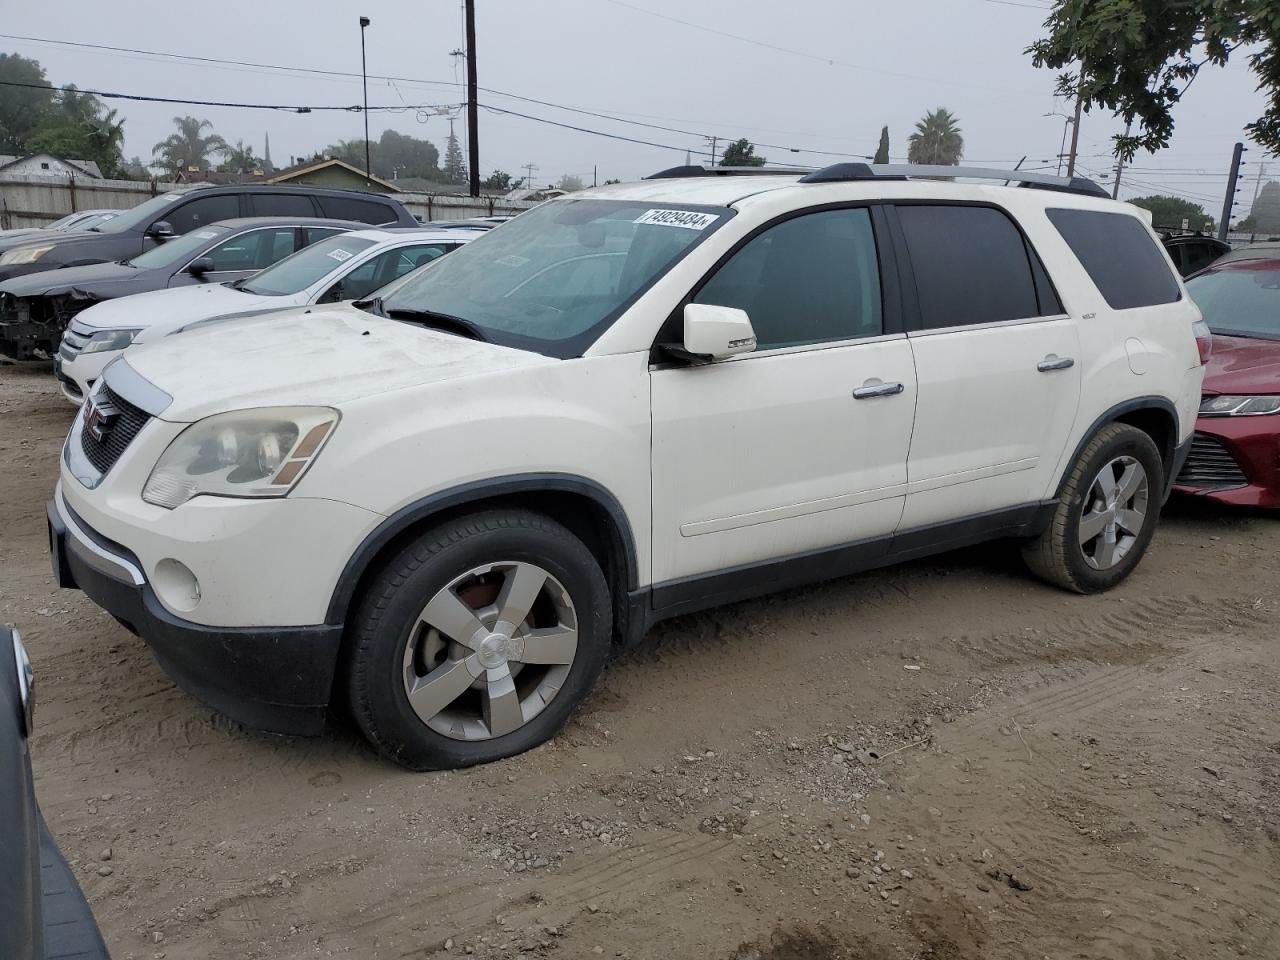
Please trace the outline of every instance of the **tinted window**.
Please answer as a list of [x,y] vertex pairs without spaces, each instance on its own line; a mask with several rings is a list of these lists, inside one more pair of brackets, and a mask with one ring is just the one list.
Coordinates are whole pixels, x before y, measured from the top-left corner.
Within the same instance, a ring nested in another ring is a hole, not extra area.
[[298,216],[309,217],[317,215],[311,196],[291,194],[256,193],[251,195],[254,214],[260,216]]
[[240,283],[240,289],[260,295],[291,295],[299,292],[340,269],[347,260],[373,244],[374,240],[348,235],[341,235],[319,241]]
[[1184,276],[1192,274],[1206,267],[1220,257],[1223,252],[1214,245],[1207,243],[1194,243],[1183,246],[1183,264],[1182,268]]
[[239,196],[235,194],[224,194],[215,196],[201,197],[180,205],[162,214],[157,219],[167,220],[175,233],[184,234],[194,229],[218,221],[239,217]]
[[1217,269],[1187,282],[1188,293],[1200,309],[1207,324],[1215,334],[1280,340],[1280,267],[1274,262],[1248,262],[1230,269]]
[[749,241],[725,263],[694,297],[695,302],[744,309],[751,320],[760,350],[878,335],[883,331],[877,255],[869,212],[865,209],[845,209],[820,212],[792,218],[767,229]]
[[172,205],[184,197],[184,193],[166,193],[152,198],[100,225],[99,231],[105,233],[119,233],[135,230],[140,231],[157,219],[168,219],[163,213],[172,211]]
[[304,246],[309,245],[327,237],[340,233],[345,232],[345,228],[325,227],[305,227],[303,231],[304,239]]
[[923,329],[933,329],[1023,319],[1042,315],[1027,247],[1019,231],[1005,214],[988,206],[898,206],[897,211],[910,253]]
[[245,271],[262,269],[282,259],[294,251],[294,228],[272,228],[249,232],[221,243],[206,254],[214,262],[213,271]]
[[372,224],[385,224],[397,222],[399,217],[389,205],[372,200],[349,197],[338,197],[322,196],[318,198],[323,210],[323,215],[330,218],[351,220]]
[[1047,215],[1069,246],[1111,308],[1124,309],[1161,304],[1177,301],[1181,295],[1176,279],[1160,247],[1137,218],[1126,214],[1068,209],[1048,209]]

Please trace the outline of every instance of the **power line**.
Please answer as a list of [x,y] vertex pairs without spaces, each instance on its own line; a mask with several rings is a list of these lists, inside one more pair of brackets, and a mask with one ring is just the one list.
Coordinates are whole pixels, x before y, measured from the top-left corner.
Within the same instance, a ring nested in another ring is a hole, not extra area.
[[456,107],[456,104],[440,104],[394,105],[363,107],[359,104],[345,105],[300,105],[253,103],[175,98],[107,91],[77,87],[73,85],[59,86],[0,80],[0,86],[28,88],[89,95],[109,99],[189,105],[255,109],[303,113],[326,111],[361,112],[362,110],[399,113],[409,110],[419,110],[437,107]]

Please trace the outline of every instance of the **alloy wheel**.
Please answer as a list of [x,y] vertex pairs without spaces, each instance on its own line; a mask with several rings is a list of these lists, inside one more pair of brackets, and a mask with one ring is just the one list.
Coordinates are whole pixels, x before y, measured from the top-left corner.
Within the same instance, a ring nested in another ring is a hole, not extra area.
[[557,696],[574,662],[578,641],[578,622],[573,603],[565,587],[551,573],[536,564],[520,561],[504,561],[473,568],[441,588],[426,604],[411,629],[403,659],[404,690],[414,712],[431,730],[453,739],[468,741],[485,740],[509,734],[535,718]]
[[1079,524],[1079,544],[1088,566],[1101,571],[1108,570],[1121,563],[1137,541],[1146,520],[1150,493],[1147,472],[1140,462],[1130,456],[1118,456],[1104,465],[1090,486]]

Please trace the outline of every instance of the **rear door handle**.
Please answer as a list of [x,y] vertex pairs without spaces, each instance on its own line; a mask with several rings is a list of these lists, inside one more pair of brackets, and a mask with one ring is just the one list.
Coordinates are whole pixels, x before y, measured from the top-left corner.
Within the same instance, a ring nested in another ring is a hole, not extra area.
[[855,399],[866,399],[891,396],[903,393],[905,388],[901,382],[889,382],[860,387],[853,390],[852,395]]
[[1074,366],[1074,359],[1069,357],[1058,357],[1055,355],[1051,354],[1037,364],[1037,370],[1040,372],[1047,372],[1068,369]]

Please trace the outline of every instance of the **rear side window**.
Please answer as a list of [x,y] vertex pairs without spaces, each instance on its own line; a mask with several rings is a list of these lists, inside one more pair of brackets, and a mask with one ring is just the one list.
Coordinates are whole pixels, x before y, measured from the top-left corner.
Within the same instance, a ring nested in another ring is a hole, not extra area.
[[292,194],[256,193],[251,195],[254,213],[258,216],[311,217],[317,215],[311,196]]
[[1036,257],[1008,216],[992,207],[905,205],[896,208],[909,250],[923,329],[938,329],[1055,315],[1062,312]]
[[347,232],[347,228],[329,227],[305,227],[303,230],[304,237],[303,246],[307,246],[320,240],[334,235],[340,233]]
[[1118,310],[1170,303],[1181,299],[1178,283],[1160,247],[1137,218],[1126,214],[1072,209],[1047,209],[1047,216],[1069,246],[1111,308]]
[[377,201],[351,197],[322,196],[318,198],[325,217],[357,221],[376,225],[397,222],[399,217],[390,206]]
[[197,198],[168,211],[167,215],[162,214],[158,219],[167,220],[176,234],[184,234],[198,227],[218,221],[239,217],[239,196],[235,194],[223,194]]

